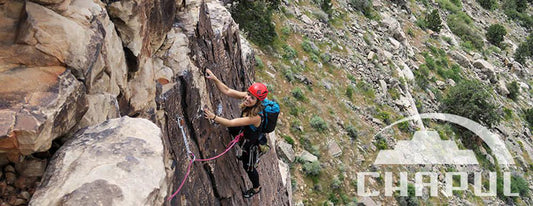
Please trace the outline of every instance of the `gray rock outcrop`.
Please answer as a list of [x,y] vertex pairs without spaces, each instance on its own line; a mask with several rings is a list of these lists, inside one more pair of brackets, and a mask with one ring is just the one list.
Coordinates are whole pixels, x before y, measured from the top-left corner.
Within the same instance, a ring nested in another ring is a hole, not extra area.
[[41,185],[33,196],[30,205],[144,205],[162,205],[167,192],[168,183],[165,178],[166,174],[163,159],[163,146],[161,138],[162,134],[160,129],[153,123],[145,119],[123,117],[118,119],[112,119],[100,124],[83,130],[66,143],[61,148],[54,156],[43,178]]

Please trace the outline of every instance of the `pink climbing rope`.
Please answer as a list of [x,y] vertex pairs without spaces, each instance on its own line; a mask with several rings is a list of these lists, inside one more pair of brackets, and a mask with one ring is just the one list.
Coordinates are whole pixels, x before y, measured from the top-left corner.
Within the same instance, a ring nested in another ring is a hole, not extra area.
[[187,171],[180,185],[176,191],[176,192],[171,195],[167,200],[169,201],[173,199],[179,192],[182,188],[190,172],[191,166],[194,163],[192,162],[197,162],[208,161],[216,159],[228,152],[240,139],[243,135],[243,133],[241,133],[234,138],[230,143],[229,142],[225,151],[213,157],[204,159],[196,159],[196,157],[191,151],[190,155],[194,158],[189,162],[188,168],[187,166]]

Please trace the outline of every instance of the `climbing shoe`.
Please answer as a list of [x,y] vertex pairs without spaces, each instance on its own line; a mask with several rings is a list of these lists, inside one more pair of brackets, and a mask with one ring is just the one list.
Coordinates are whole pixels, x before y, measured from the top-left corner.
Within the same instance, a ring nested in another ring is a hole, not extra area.
[[245,192],[243,195],[245,198],[249,198],[253,196],[261,191],[261,187],[258,188],[260,189],[256,191],[254,188],[252,188]]

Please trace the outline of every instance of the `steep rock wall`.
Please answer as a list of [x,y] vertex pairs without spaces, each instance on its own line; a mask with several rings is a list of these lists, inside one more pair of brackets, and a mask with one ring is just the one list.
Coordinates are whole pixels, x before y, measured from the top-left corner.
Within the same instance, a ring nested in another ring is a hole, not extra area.
[[[177,125],[177,117],[184,117],[186,124],[185,132],[189,140],[189,145],[198,158],[212,157],[224,151],[226,144],[232,140],[225,127],[212,124],[203,117],[201,110],[205,105],[217,112],[222,116],[232,118],[236,117],[240,114],[238,105],[240,101],[228,97],[218,92],[217,88],[211,82],[205,82],[203,74],[206,68],[210,69],[223,81],[232,88],[243,90],[252,81],[253,70],[246,61],[251,58],[241,58],[241,42],[236,26],[231,19],[221,24],[226,26],[221,28],[222,32],[215,34],[211,23],[213,18],[217,18],[217,11],[224,8],[216,4],[201,4],[199,20],[194,36],[190,38],[191,56],[196,60],[190,70],[183,72],[174,86],[162,94],[160,108],[164,110],[164,120],[166,124],[164,131],[165,140],[170,147],[174,168],[175,175],[172,182],[176,183],[174,190],[186,172],[188,161],[182,134]],[[216,160],[205,163],[194,163],[191,173],[182,190],[170,205],[187,205],[191,204],[208,205],[289,205],[288,192],[284,184],[280,173],[275,149],[268,153],[261,161],[259,168],[260,177],[263,190],[256,198],[244,199],[241,193],[252,186],[241,164],[236,158],[236,149],[232,149],[225,155]],[[210,11],[209,6],[215,7]]]

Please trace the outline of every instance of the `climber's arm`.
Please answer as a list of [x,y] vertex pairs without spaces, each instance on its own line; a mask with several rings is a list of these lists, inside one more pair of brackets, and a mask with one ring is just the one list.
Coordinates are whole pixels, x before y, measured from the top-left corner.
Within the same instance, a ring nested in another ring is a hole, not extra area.
[[260,116],[250,117],[244,117],[232,119],[231,120],[229,119],[223,118],[225,117],[216,116],[214,119],[214,121],[226,127],[234,127],[252,125],[257,125],[259,124],[261,120]]
[[204,108],[204,115],[206,119],[209,119],[214,121],[226,127],[234,127],[252,125],[259,125],[261,121],[261,117],[259,115],[252,117],[244,117],[232,119],[231,120],[223,117],[217,116],[207,108]]
[[213,74],[211,70],[207,69],[206,72],[207,73],[206,78],[214,81],[219,91],[228,96],[235,98],[240,99],[244,98],[247,94],[246,92],[243,92],[235,90],[230,88],[221,81]]

